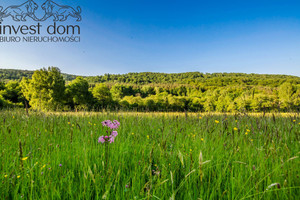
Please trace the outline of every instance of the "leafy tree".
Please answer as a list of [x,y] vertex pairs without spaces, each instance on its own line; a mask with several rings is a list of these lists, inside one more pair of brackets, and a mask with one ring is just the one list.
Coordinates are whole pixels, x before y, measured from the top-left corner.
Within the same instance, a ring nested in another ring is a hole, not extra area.
[[146,85],[142,87],[141,90],[142,96],[145,97],[152,95],[156,94],[155,93],[155,88],[154,88],[151,86]]
[[75,108],[76,110],[81,109],[87,109],[92,101],[93,97],[90,91],[89,90],[89,85],[87,81],[82,77],[78,76],[80,77],[78,77],[67,85],[66,88],[66,95],[68,100],[67,101],[71,108]]
[[13,103],[19,103],[24,101],[24,98],[21,91],[21,87],[18,81],[9,81],[5,86],[3,90],[0,93],[3,97],[4,99],[8,100]]
[[4,99],[2,95],[0,95],[0,108],[3,108],[12,107],[13,105],[11,102],[5,99]]
[[278,89],[278,95],[280,100],[281,106],[281,108],[286,109],[290,109],[292,104],[292,97],[295,92],[296,92],[296,88],[289,82],[284,82]]
[[22,82],[22,90],[31,107],[34,109],[43,110],[55,110],[62,109],[65,98],[65,82],[63,78],[59,69],[54,67],[50,67],[47,69],[43,68],[43,69],[35,71],[33,75],[31,80],[25,79]]
[[5,83],[2,81],[0,81],[0,91],[5,89]]
[[124,86],[119,84],[114,84],[116,85],[113,85],[110,91],[113,99],[116,100],[120,100],[125,96],[124,93]]
[[113,103],[112,98],[111,92],[110,91],[106,84],[101,83],[99,84],[98,84],[93,88],[92,93],[97,102],[97,105],[101,108],[105,108],[112,104]]

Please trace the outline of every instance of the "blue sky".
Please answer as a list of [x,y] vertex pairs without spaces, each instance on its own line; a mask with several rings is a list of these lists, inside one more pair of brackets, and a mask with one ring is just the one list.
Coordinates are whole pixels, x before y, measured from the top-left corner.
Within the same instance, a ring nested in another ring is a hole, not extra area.
[[[126,0],[122,1],[106,0],[56,0],[57,4],[68,5],[75,7],[79,5],[82,9],[82,21],[78,23],[71,17],[63,24],[79,24],[81,28],[81,43],[61,43],[57,44],[33,43],[0,43],[0,68],[35,69],[50,66],[58,66],[63,72],[82,75],[100,75],[106,73],[116,73],[141,72],[149,71],[154,72],[165,72],[169,73],[197,71],[210,73],[215,72],[234,72],[257,73],[300,75],[300,1],[294,1],[265,0],[237,1],[230,0],[224,1],[216,1],[160,0]],[[10,5],[22,3],[26,0],[0,0],[0,6],[6,7]],[[5,23],[19,24],[6,18]],[[42,4],[46,0],[35,0],[37,4]],[[27,24],[34,22],[28,18]]]

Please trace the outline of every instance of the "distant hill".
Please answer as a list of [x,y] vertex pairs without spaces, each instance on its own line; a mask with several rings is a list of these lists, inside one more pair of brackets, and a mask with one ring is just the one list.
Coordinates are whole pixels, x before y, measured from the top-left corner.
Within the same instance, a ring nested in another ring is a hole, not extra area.
[[[10,80],[22,80],[23,77],[30,78],[31,78],[34,72],[35,71],[30,70],[26,70],[8,69],[0,69],[0,81],[2,81],[6,82]],[[63,76],[66,81],[70,81],[75,79],[76,77],[77,76],[73,75],[66,74],[64,72]]]
[[[88,76],[76,79],[77,75],[62,74],[66,82],[66,87],[61,87],[65,95],[60,96],[61,100],[57,102],[68,110],[77,109],[115,109],[148,111],[216,111],[221,112],[250,111],[254,112],[263,111],[271,111],[300,112],[300,77],[287,75],[256,74],[234,73],[205,73],[197,72],[175,73],[163,73],[143,72],[141,73],[113,74],[107,74],[99,76]],[[17,81],[9,82],[11,80],[21,81],[23,77],[31,78],[35,71],[6,69],[0,69],[0,108],[6,106],[23,104],[24,100],[24,95],[22,89]],[[30,96],[27,96],[28,99],[30,104]],[[77,80],[70,84],[73,79]],[[43,93],[46,97],[48,93]],[[48,87],[45,91],[49,91]],[[78,104],[77,100],[81,100]]]
[[[108,74],[96,76],[82,76],[87,79],[89,83],[118,83],[146,85],[149,84],[168,84],[172,83],[177,84],[191,84],[202,83],[208,86],[214,86],[237,85],[250,85],[277,86],[281,84],[287,80],[296,84],[300,84],[300,77],[288,75],[255,74],[237,73],[205,73],[197,72],[175,73],[166,73],[144,72],[139,73],[117,74]],[[24,77],[31,78],[34,72],[30,70],[4,69],[0,69],[0,81],[6,82],[10,80],[20,80]],[[70,81],[74,80],[78,76],[62,73],[63,76],[66,81]]]

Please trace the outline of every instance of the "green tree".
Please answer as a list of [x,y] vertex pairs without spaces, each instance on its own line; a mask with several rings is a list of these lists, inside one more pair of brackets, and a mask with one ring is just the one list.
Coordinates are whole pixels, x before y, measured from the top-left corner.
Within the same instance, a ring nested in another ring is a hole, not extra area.
[[142,97],[146,97],[152,95],[156,94],[155,93],[155,89],[151,86],[146,85],[141,88]]
[[293,95],[296,91],[296,87],[289,82],[284,82],[278,89],[278,94],[280,102],[280,107],[284,109],[291,109],[293,99],[292,98]]
[[5,83],[1,81],[0,82],[0,91],[5,89]]
[[12,103],[9,101],[3,98],[1,94],[0,96],[0,108],[3,108],[12,107]]
[[23,103],[24,99],[23,95],[21,91],[21,87],[18,81],[9,81],[5,86],[3,90],[0,93],[2,95],[4,99],[8,100],[13,103]]
[[65,82],[61,73],[59,69],[54,67],[50,67],[47,69],[43,68],[43,69],[35,71],[33,75],[31,80],[23,79],[21,86],[22,86],[22,91],[26,98],[29,102],[30,106],[34,109],[43,110],[57,110],[62,109],[65,97]]
[[69,105],[77,111],[77,110],[84,109],[88,109],[89,105],[91,102],[93,97],[90,91],[89,90],[89,85],[87,81],[82,77],[79,76],[68,85],[66,87],[66,95],[68,100],[67,101]]
[[92,93],[97,102],[97,105],[101,108],[105,108],[109,106],[112,106],[113,100],[112,102],[112,97],[111,93],[109,89],[106,84],[101,83],[99,84],[98,84],[93,88]]
[[124,94],[124,86],[119,84],[114,84],[116,85],[113,85],[110,91],[112,96],[113,100],[117,100],[118,101],[122,99],[125,95]]

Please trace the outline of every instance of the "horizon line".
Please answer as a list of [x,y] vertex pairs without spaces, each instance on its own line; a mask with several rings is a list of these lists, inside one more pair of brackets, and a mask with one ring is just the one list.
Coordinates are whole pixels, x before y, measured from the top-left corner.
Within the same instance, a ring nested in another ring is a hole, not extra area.
[[[253,72],[249,73],[243,72],[205,72],[195,71],[177,72],[156,72],[152,71],[134,72],[130,72],[117,74],[113,73],[107,73],[96,75],[81,75],[64,72],[58,67],[55,68],[58,68],[61,72],[63,74],[75,76],[90,77],[101,76],[105,76],[106,74],[113,75],[123,75],[137,73],[135,74],[144,73],[148,73],[167,74],[174,74],[193,73],[201,73],[206,75],[207,74],[242,74],[249,75],[253,74],[260,75],[267,75],[288,76],[292,76],[300,78],[300,76],[296,75],[286,74],[282,74],[264,73],[257,73]],[[38,69],[24,69],[8,68],[4,68],[0,67],[0,69],[7,70],[11,70],[30,71],[32,72],[43,69],[47,69],[49,67],[56,67],[54,66],[50,66],[46,67],[42,67]]]

